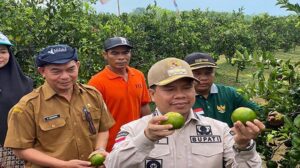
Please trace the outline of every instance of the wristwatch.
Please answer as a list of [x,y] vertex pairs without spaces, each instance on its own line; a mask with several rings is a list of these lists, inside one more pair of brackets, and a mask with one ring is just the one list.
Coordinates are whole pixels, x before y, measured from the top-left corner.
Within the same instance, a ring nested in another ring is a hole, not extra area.
[[246,148],[242,149],[239,149],[237,144],[235,144],[233,145],[233,149],[237,152],[245,151],[249,151],[253,149],[254,148],[256,143],[254,142],[256,141],[251,140],[249,144]]

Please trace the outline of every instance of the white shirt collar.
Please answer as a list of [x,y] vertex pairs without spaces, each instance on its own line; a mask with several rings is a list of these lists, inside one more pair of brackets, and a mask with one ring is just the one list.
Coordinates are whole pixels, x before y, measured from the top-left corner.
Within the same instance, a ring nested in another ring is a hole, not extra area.
[[216,85],[213,83],[211,87],[210,93],[218,93],[218,89]]

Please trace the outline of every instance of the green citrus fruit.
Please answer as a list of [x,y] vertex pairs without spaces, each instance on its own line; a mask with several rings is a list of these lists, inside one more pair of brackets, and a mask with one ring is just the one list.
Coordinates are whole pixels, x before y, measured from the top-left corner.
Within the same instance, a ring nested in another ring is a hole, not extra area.
[[300,128],[300,114],[298,114],[294,120],[294,125],[298,128]]
[[167,116],[169,118],[166,120],[161,122],[162,125],[170,124],[173,125],[173,129],[179,129],[184,125],[185,121],[184,117],[179,113],[177,112],[169,112],[167,113],[163,116]]
[[244,125],[247,121],[251,121],[252,122],[257,117],[255,112],[251,109],[246,107],[240,107],[236,109],[235,109],[232,114],[231,117],[232,122],[235,123],[237,121],[241,121]]
[[105,161],[105,156],[104,156],[101,154],[97,153],[97,154],[92,155],[89,160],[90,160],[92,166],[98,166],[103,165],[104,159]]

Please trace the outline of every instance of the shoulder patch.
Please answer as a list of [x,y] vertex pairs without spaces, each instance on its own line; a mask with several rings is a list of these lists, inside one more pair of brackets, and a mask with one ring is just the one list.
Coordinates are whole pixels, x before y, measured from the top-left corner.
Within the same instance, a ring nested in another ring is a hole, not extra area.
[[23,111],[20,107],[16,106],[15,105],[12,109],[12,113],[22,113]]
[[125,140],[127,135],[130,133],[126,131],[120,131],[117,135],[115,141],[115,143],[118,143]]

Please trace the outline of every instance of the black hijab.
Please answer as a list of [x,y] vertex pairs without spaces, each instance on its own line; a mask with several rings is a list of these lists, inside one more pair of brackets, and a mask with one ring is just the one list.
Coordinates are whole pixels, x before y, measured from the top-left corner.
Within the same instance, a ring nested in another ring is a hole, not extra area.
[[24,75],[20,67],[13,54],[10,46],[8,46],[9,53],[10,57],[8,62],[4,67],[0,68],[0,144],[3,145],[4,143],[5,138],[7,130],[7,117],[10,109],[19,101],[21,97],[33,90],[33,82],[31,79]]

